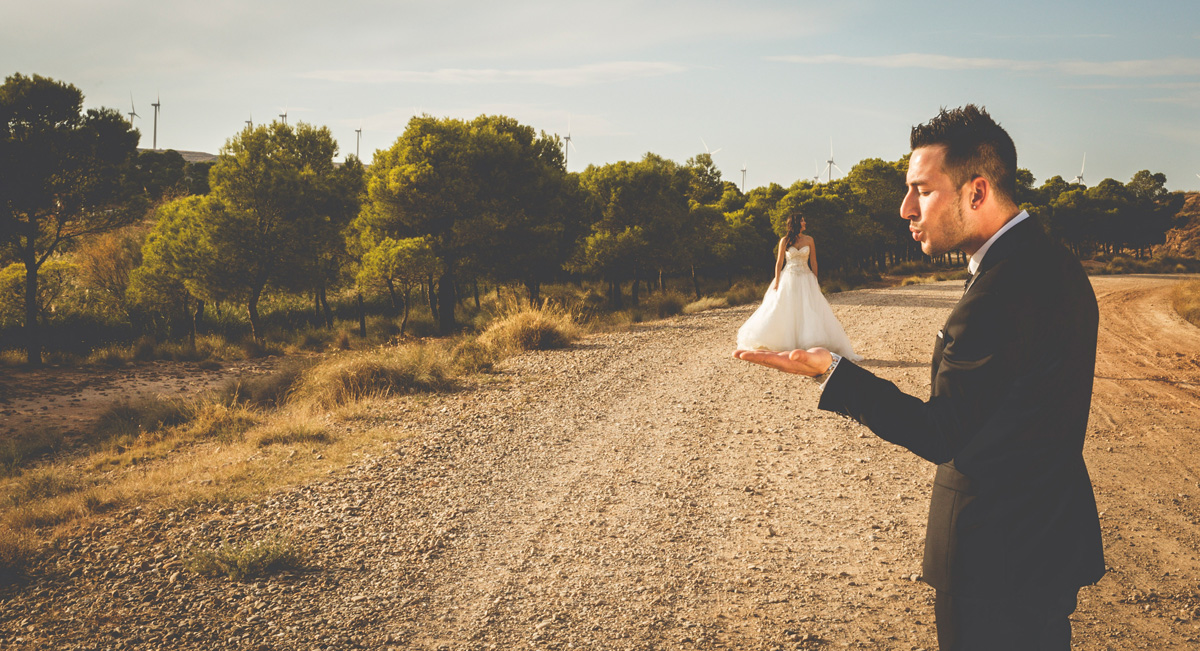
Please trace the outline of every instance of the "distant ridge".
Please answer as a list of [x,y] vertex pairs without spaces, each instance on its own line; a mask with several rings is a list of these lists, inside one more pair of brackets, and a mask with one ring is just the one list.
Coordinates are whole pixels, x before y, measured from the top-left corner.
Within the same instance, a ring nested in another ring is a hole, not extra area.
[[[219,157],[217,155],[205,152],[178,150],[174,150],[182,156],[186,163],[191,163],[206,162],[215,160]],[[151,151],[155,150],[144,148],[139,148],[138,152]],[[160,151],[171,151],[166,149],[159,150]]]

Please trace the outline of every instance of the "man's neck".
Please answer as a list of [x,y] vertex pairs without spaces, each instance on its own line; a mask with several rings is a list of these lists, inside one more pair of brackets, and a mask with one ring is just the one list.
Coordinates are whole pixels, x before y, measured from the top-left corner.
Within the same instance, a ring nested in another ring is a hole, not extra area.
[[1009,216],[997,227],[983,244],[973,252],[968,253],[970,258],[968,266],[969,272],[973,274],[977,272],[987,252],[991,247],[1002,235],[1013,227],[1018,223],[1029,217],[1027,211],[1020,211]]

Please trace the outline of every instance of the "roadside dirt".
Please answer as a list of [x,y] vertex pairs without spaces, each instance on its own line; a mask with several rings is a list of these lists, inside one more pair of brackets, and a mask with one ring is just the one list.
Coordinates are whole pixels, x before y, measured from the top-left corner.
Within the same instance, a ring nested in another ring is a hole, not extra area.
[[[0,648],[369,649],[936,649],[931,588],[917,582],[932,466],[847,420],[815,409],[819,389],[813,383],[730,359],[734,333],[753,305],[672,319],[586,339],[567,350],[525,355],[507,361],[496,376],[452,395],[394,400],[373,421],[412,436],[324,481],[231,507],[152,508],[121,514],[54,548],[29,584],[0,590]],[[1100,351],[1086,455],[1101,511],[1110,573],[1081,592],[1074,649],[1195,649],[1200,643],[1200,330],[1174,315],[1167,296],[1178,277],[1094,277],[1101,308]],[[830,300],[869,369],[916,395],[928,395],[928,360],[935,333],[961,293],[960,282],[833,294]],[[309,550],[310,570],[242,584],[181,574],[179,558],[190,546],[259,539],[273,530],[293,535]]]

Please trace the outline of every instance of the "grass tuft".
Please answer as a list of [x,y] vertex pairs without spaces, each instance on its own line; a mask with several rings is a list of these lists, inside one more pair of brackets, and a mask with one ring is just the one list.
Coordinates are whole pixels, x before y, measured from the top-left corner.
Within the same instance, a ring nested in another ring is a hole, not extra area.
[[407,345],[360,353],[347,353],[332,357],[306,371],[296,386],[292,402],[327,408],[346,404],[368,397],[436,391],[450,388],[453,384],[450,366],[443,351],[424,345]]
[[324,426],[313,422],[310,418],[298,415],[290,418],[280,418],[270,423],[252,434],[253,441],[259,447],[303,443],[310,443],[325,444],[331,442],[332,438]]
[[11,584],[26,576],[35,556],[35,551],[33,545],[28,537],[5,528],[0,531],[0,586]]
[[0,475],[11,475],[16,473],[31,461],[53,452],[62,447],[64,436],[63,432],[54,428],[44,426],[33,428],[22,433],[18,436],[13,436],[0,442]]
[[709,310],[729,307],[729,302],[727,298],[723,296],[718,297],[710,296],[705,296],[698,300],[687,304],[683,308],[684,314],[693,314]]
[[186,403],[180,400],[149,398],[135,402],[123,401],[112,404],[101,413],[92,429],[92,438],[99,442],[116,441],[125,443],[139,438],[146,434],[158,432],[165,428],[184,423],[191,417],[190,409]]
[[571,314],[546,302],[539,308],[524,308],[517,311],[512,311],[498,318],[480,337],[481,342],[503,353],[562,348],[579,338],[580,330]]
[[469,374],[490,371],[498,357],[498,351],[493,347],[475,338],[463,340],[454,346],[451,352],[451,357],[456,371],[463,374]]
[[285,402],[306,370],[312,366],[313,362],[309,360],[290,360],[269,374],[240,377],[227,384],[219,393],[225,401],[252,405],[258,407],[278,407]]
[[76,475],[57,468],[48,467],[39,469],[24,474],[10,486],[4,497],[7,506],[18,507],[28,503],[52,498],[80,491],[86,487],[86,483]]
[[224,576],[236,581],[240,581],[285,571],[301,569],[305,566],[304,562],[305,552],[294,540],[277,535],[263,540],[243,543],[227,543],[216,549],[192,549],[185,560],[185,568],[201,576],[212,577]]

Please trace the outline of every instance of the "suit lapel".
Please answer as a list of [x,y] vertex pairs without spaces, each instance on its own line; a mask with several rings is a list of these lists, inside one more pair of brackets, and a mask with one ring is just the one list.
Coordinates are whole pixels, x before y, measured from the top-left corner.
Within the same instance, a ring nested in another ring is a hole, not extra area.
[[964,302],[973,287],[989,272],[1005,259],[1018,255],[1022,250],[1026,249],[1040,236],[1045,236],[1040,226],[1031,215],[1013,227],[994,242],[985,255],[983,263],[968,283],[962,298],[951,313],[942,329],[938,332],[931,363],[931,387],[935,396],[937,391],[937,375],[943,356],[949,324],[960,315],[960,310],[967,309]]

